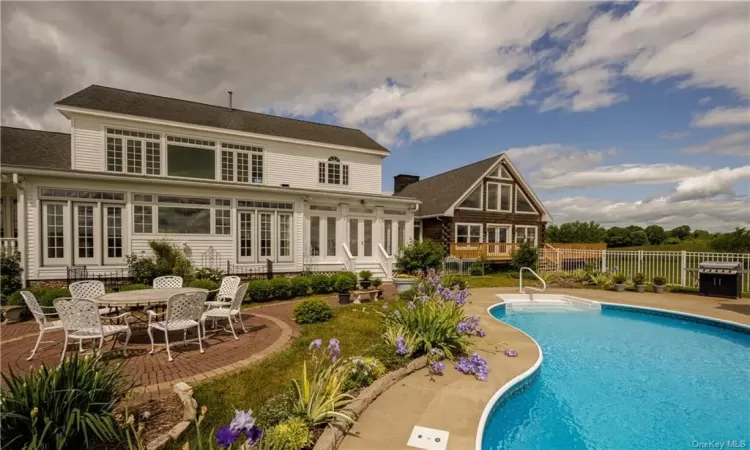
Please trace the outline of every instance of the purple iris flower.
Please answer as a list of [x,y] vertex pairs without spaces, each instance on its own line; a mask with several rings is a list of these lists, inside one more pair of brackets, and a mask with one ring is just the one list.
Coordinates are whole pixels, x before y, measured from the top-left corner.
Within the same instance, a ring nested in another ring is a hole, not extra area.
[[415,303],[413,301],[409,301],[407,304],[407,308],[408,310],[412,310],[415,306]]
[[487,361],[475,352],[470,358],[462,357],[460,358],[455,367],[461,373],[474,375],[477,380],[486,381],[488,377],[489,369]]
[[245,432],[245,436],[247,439],[246,446],[251,447],[259,442],[263,435],[263,431],[257,426],[254,426]]
[[340,351],[339,340],[335,338],[331,338],[329,341],[328,350],[331,356],[333,362],[335,362],[339,359]]
[[322,340],[320,339],[314,339],[310,344],[308,348],[309,351],[313,351],[315,349],[320,349],[322,344]]
[[233,431],[227,426],[219,428],[219,429],[216,433],[216,439],[217,445],[223,449],[227,448],[234,443],[240,434]]
[[437,361],[430,364],[429,371],[434,375],[442,375],[444,370],[444,363],[442,362]]
[[231,421],[229,425],[231,431],[238,434],[246,431],[253,427],[255,423],[255,420],[252,414],[252,410],[250,408],[247,412],[239,410],[235,410],[235,417]]
[[404,356],[410,353],[408,348],[405,344],[405,341],[403,337],[397,337],[396,342],[395,340],[396,348],[396,354],[402,356]]
[[486,336],[486,332],[484,330],[480,329],[478,329],[476,333],[477,336],[481,338],[484,338]]

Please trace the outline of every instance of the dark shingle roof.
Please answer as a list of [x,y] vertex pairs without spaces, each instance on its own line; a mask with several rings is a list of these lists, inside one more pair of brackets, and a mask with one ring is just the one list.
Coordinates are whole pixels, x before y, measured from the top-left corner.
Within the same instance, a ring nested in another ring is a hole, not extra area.
[[2,126],[0,130],[0,164],[5,165],[30,167],[48,169],[60,169],[71,170],[70,134],[9,127]]
[[493,165],[497,162],[501,155],[497,155],[481,161],[430,177],[408,186],[396,195],[406,197],[413,197],[423,202],[417,212],[417,216],[428,216],[444,214],[453,204],[460,197]]
[[270,115],[195,102],[95,85],[92,85],[57,102],[58,105],[82,108],[204,126],[338,145],[388,152],[386,148],[379,144],[360,130]]

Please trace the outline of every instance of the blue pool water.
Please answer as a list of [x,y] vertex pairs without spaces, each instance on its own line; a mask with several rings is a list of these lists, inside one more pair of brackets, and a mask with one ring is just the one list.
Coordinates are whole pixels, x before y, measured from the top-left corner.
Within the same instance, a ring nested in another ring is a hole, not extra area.
[[627,311],[604,309],[599,313],[538,313],[505,315],[504,309],[495,309],[493,316],[524,331],[535,339],[542,348],[544,360],[537,377],[527,388],[496,407],[487,420],[482,442],[482,449],[621,449],[644,448],[710,448],[697,445],[708,442],[723,442],[726,450],[728,441],[735,441],[735,448],[750,448],[750,335],[697,323]]

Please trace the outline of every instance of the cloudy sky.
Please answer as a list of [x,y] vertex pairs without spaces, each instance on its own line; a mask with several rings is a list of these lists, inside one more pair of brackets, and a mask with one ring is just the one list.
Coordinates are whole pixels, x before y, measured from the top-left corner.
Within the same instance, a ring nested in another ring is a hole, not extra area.
[[54,102],[93,83],[224,105],[228,88],[235,92],[235,104],[243,108],[361,128],[393,151],[384,162],[383,190],[392,190],[392,176],[401,172],[427,176],[507,151],[560,223],[571,220],[595,220],[604,224],[655,223],[670,227],[683,224],[719,231],[750,223],[750,2],[588,4],[579,2],[518,3],[207,3],[51,3],[2,2],[2,124],[67,132],[68,122],[51,107]]

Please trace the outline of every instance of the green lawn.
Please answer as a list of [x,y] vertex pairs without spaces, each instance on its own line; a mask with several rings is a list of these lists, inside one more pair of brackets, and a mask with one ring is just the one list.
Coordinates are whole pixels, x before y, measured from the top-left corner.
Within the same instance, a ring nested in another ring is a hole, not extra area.
[[208,414],[201,427],[205,434],[216,428],[225,425],[234,415],[235,408],[245,410],[249,408],[257,411],[268,398],[280,392],[291,385],[291,380],[300,376],[302,362],[306,358],[309,343],[316,338],[322,338],[325,345],[330,338],[340,339],[342,357],[366,354],[368,349],[381,342],[382,324],[381,316],[377,312],[382,306],[382,301],[372,305],[361,305],[352,305],[334,309],[334,316],[329,322],[301,326],[301,336],[294,339],[286,349],[268,357],[240,372],[200,384],[194,387],[195,397],[199,405],[208,406]]
[[[502,287],[518,287],[519,281],[517,273],[501,272],[503,273],[498,273],[481,276],[475,276],[467,277],[469,288]],[[531,286],[535,286],[542,285],[533,276],[526,273],[524,276],[524,285]]]

